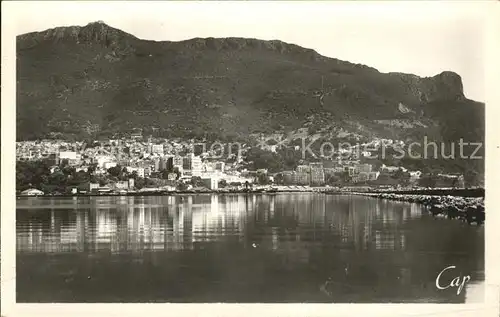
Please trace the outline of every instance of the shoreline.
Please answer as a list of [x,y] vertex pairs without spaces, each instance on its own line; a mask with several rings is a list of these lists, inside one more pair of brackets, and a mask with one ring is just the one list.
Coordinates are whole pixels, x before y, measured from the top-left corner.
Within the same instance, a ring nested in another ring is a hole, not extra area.
[[302,190],[292,189],[288,190],[276,189],[243,190],[225,191],[218,190],[196,191],[191,190],[183,191],[149,191],[139,192],[117,193],[77,194],[49,195],[28,196],[26,195],[16,195],[16,199],[23,197],[43,198],[48,197],[120,197],[135,196],[139,197],[154,196],[177,196],[182,195],[223,194],[263,194],[272,195],[286,193],[319,193],[327,195],[356,195],[380,199],[398,201],[421,204],[427,210],[435,217],[445,217],[449,219],[457,219],[469,224],[476,223],[478,226],[483,224],[485,220],[484,193],[484,188],[460,189],[428,189],[406,190],[371,190],[363,191],[332,189],[322,191],[316,188],[307,188]]
[[361,191],[354,188],[343,189],[339,188],[310,187],[306,187],[301,189],[269,189],[211,190],[207,189],[202,191],[197,190],[171,191],[164,190],[138,191],[122,193],[105,192],[101,193],[54,194],[34,195],[26,195],[16,194],[16,198],[25,197],[89,197],[112,196],[120,197],[123,196],[163,196],[184,195],[189,194],[193,195],[200,194],[267,194],[290,193],[322,193],[330,195],[368,194],[373,195],[411,195],[434,196],[445,196],[475,198],[484,198],[485,188],[452,189],[448,188],[416,189],[370,189]]
[[387,193],[368,193],[358,192],[352,194],[380,199],[413,203],[421,204],[435,217],[445,217],[449,219],[456,219],[469,224],[475,223],[479,226],[485,223],[485,214],[484,197],[470,197],[446,195],[425,195],[419,194]]
[[131,192],[123,194],[121,193],[112,193],[90,194],[72,194],[50,195],[51,194],[43,195],[16,195],[17,198],[24,197],[115,197],[138,196],[164,196],[187,195],[212,194],[267,194],[290,193],[323,193],[316,190],[292,190],[284,191],[286,190],[272,191],[260,190],[246,191],[242,190],[234,191],[213,191],[209,190],[207,191],[171,191]]
[[461,188],[455,189],[451,188],[433,188],[431,189],[426,189],[404,190],[386,190],[376,189],[368,192],[376,194],[388,194],[411,195],[416,195],[439,196],[443,196],[466,197],[472,197],[477,198],[485,196],[485,188]]

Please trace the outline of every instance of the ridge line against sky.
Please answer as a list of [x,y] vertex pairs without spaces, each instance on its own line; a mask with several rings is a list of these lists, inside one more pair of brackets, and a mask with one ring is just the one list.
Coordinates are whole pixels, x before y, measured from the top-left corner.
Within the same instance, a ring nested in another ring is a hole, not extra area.
[[65,26],[83,26],[93,22],[100,21],[144,40],[167,41],[179,41],[193,38],[220,37],[239,37],[281,41],[312,49],[324,56],[366,65],[377,69],[381,72],[398,72],[415,74],[422,77],[430,77],[445,71],[452,71],[461,75],[466,98],[484,102],[484,27],[485,7],[481,1],[477,2],[462,1],[458,2],[364,2],[360,3],[330,2],[250,2],[246,1],[236,2],[108,2],[51,1],[35,2],[21,1],[6,3],[16,16],[16,35]]

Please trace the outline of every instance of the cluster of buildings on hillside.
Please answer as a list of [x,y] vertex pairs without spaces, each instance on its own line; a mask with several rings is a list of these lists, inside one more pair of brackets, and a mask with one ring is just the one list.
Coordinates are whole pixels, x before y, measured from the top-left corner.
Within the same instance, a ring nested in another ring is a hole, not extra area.
[[[390,166],[383,165],[375,172],[373,164],[361,163],[358,161],[348,161],[329,164],[328,168],[322,163],[311,163],[307,165],[300,165],[293,171],[285,171],[281,173],[282,175],[283,184],[288,185],[317,186],[322,186],[326,184],[332,185],[349,184],[367,184],[384,186],[396,186],[403,183],[407,185],[418,185],[419,181],[423,175],[421,171],[410,171],[404,167]],[[464,187],[464,179],[462,174],[439,174],[432,177],[436,187]]]
[[[82,142],[76,142],[72,143],[52,140],[40,141],[18,142],[16,149],[17,159],[21,161],[34,161],[43,159],[50,162],[53,173],[63,162],[75,168],[77,172],[82,171],[86,172],[92,167],[94,175],[106,175],[110,168],[116,167],[125,168],[128,174],[136,173],[138,177],[144,178],[157,177],[160,172],[164,181],[190,180],[194,177],[199,177],[204,184],[210,189],[216,189],[220,180],[224,180],[228,183],[251,183],[254,179],[250,172],[237,170],[242,160],[237,151],[231,158],[233,163],[229,163],[216,159],[219,157],[212,151],[206,151],[196,155],[191,152],[194,148],[189,144],[173,141],[169,142],[156,143],[151,140],[145,141],[133,140],[111,140],[88,147]],[[130,189],[135,187],[129,183],[123,182],[112,185],[119,190]],[[159,186],[164,185],[162,180],[158,180]]]
[[[402,167],[383,165],[375,170],[374,165],[366,163],[357,156],[345,158],[338,157],[332,160],[299,165],[294,169],[271,174],[266,170],[249,171],[242,168],[243,158],[241,157],[242,151],[227,155],[221,160],[219,154],[209,150],[199,151],[198,155],[193,154],[193,145],[176,140],[146,140],[133,136],[129,139],[107,140],[88,145],[83,142],[71,142],[50,140],[18,142],[16,146],[16,158],[21,161],[33,161],[44,159],[51,162],[53,173],[62,163],[74,167],[77,172],[82,171],[87,172],[90,167],[95,175],[107,175],[112,167],[124,168],[129,175],[134,174],[141,178],[152,178],[155,187],[170,187],[173,181],[190,181],[194,177],[198,177],[205,188],[216,190],[222,180],[229,184],[249,184],[261,181],[263,174],[267,183],[274,183],[283,185],[318,186],[341,184],[366,184],[395,186],[403,181],[408,184],[416,184],[422,175],[422,171],[410,171]],[[104,187],[97,184],[91,184],[89,190],[106,191],[113,190],[118,191],[135,189],[134,178],[124,181],[118,181]],[[436,180],[436,187],[463,187],[463,175],[437,175]],[[361,151],[355,146],[350,149],[344,149],[350,153],[360,153],[361,158],[373,154],[368,151]],[[376,150],[385,140],[378,140],[369,144]]]
[[343,164],[342,163],[334,164],[330,167],[325,167],[323,163],[311,163],[307,165],[300,165],[293,171],[286,171],[282,172],[284,184],[302,185],[321,186],[328,182],[331,177],[335,177],[342,178],[342,181],[350,183],[364,183],[370,181],[376,181],[381,173],[380,171],[372,171],[373,167],[371,164],[347,162]]

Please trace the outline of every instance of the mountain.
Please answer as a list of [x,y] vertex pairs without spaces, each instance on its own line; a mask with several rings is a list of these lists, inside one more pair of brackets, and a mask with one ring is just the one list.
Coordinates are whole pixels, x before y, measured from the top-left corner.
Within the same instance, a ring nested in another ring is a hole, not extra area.
[[446,71],[432,77],[422,78],[411,74],[395,73],[381,73],[374,68],[322,56],[313,50],[275,40],[269,41],[241,38],[199,38],[178,42],[160,42],[143,40],[98,21],[84,26],[63,27],[17,36],[17,140],[32,139],[58,134],[63,137],[82,138],[127,133],[137,128],[167,136],[189,137],[207,135],[224,138],[245,137],[257,133],[289,132],[306,127],[312,130],[339,136],[339,130],[360,137],[389,137],[405,139],[421,139],[425,135],[432,139],[450,141],[464,140],[482,142],[484,138],[484,104],[467,99],[463,92],[462,80],[458,74]]

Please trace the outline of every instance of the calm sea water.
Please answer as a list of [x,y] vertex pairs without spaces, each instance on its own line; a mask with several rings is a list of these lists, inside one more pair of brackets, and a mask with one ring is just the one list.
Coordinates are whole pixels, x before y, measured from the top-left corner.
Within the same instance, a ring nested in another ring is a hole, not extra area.
[[[355,196],[304,193],[300,194],[250,195],[197,195],[149,197],[19,198],[17,204],[17,302],[327,302],[339,303],[358,302],[483,302],[484,266],[484,227],[470,226],[454,220],[432,218],[420,205]],[[448,284],[456,276],[471,275],[471,280],[458,296],[457,289],[438,290],[435,285],[437,274],[452,265],[457,267],[443,274],[442,284]]]

